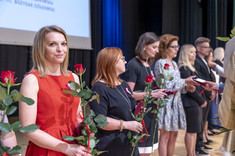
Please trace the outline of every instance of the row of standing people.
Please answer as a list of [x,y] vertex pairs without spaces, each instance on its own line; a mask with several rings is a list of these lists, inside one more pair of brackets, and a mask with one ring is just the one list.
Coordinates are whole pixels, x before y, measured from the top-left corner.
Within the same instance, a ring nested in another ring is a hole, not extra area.
[[[125,71],[125,66],[126,62],[121,50],[118,48],[106,48],[100,51],[97,57],[97,72],[93,82],[92,90],[98,92],[100,96],[100,104],[96,104],[94,100],[90,105],[97,115],[102,113],[106,116],[109,123],[106,127],[98,130],[97,136],[100,141],[97,146],[98,150],[108,150],[102,155],[130,155],[131,147],[130,143],[126,135],[128,130],[138,133],[142,132],[143,126],[138,122],[132,120],[130,112],[135,110],[136,100],[142,100],[145,94],[144,92],[133,92],[137,90],[143,90],[145,86],[144,81],[146,75],[153,75],[154,71],[157,80],[161,81],[158,76],[163,70],[163,65],[166,63],[170,64],[169,74],[174,77],[174,80],[166,84],[167,89],[175,89],[179,91],[174,95],[170,95],[168,101],[160,111],[160,118],[158,125],[160,130],[159,145],[159,155],[173,155],[177,136],[178,129],[186,129],[186,120],[181,98],[181,92],[195,92],[193,76],[182,79],[177,65],[172,59],[176,57],[179,48],[178,43],[178,37],[166,34],[161,37],[160,41],[154,33],[145,33],[140,38],[136,48],[136,57],[129,62]],[[78,77],[67,69],[68,65],[68,39],[66,34],[61,28],[54,26],[48,26],[40,29],[36,35],[34,41],[32,56],[33,60],[33,68],[25,77],[22,83],[21,92],[24,96],[31,98],[35,101],[35,105],[29,106],[22,102],[19,103],[20,110],[19,113],[22,126],[26,126],[30,124],[37,124],[40,129],[28,134],[23,135],[30,140],[27,148],[26,155],[34,156],[41,155],[91,155],[86,153],[86,148],[80,145],[70,143],[62,139],[63,135],[72,136],[74,127],[82,120],[76,117],[81,112],[80,99],[63,93],[62,91],[70,80],[78,82]],[[139,143],[139,151],[137,148],[134,155],[150,155],[152,148],[152,128],[155,123],[150,112],[145,119],[146,127],[150,134],[144,143]],[[163,90],[157,89],[152,96],[158,98],[162,98],[166,95]],[[158,58],[154,68],[152,64],[156,54]],[[120,79],[119,75],[125,72],[124,81]],[[158,137],[155,137],[155,148],[157,148]]]

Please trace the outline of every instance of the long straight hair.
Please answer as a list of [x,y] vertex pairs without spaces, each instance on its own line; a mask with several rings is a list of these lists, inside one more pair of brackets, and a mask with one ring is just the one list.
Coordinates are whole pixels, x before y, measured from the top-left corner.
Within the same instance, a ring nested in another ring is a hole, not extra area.
[[120,82],[121,83],[122,81],[116,72],[116,65],[119,60],[119,58],[123,56],[122,50],[120,48],[114,47],[109,47],[101,50],[98,54],[97,58],[96,73],[95,77],[92,83],[92,85],[101,80],[102,80],[109,86],[113,88],[117,87],[116,86],[116,82]]
[[57,32],[62,34],[63,35],[64,35],[67,45],[67,52],[65,58],[63,62],[60,66],[61,72],[63,74],[66,76],[68,76],[68,72],[67,67],[68,69],[69,53],[68,38],[64,30],[61,28],[57,26],[53,25],[49,26],[46,26],[41,28],[37,33],[34,39],[33,47],[32,52],[33,65],[32,70],[38,70],[39,74],[41,77],[45,75],[46,66],[45,49],[45,37],[48,33],[53,32]]
[[187,66],[190,70],[194,72],[196,71],[194,67],[194,61],[191,61],[190,63],[188,56],[190,52],[194,50],[196,51],[195,47],[191,44],[186,44],[182,46],[180,50],[179,58],[178,63],[179,68],[182,66]]

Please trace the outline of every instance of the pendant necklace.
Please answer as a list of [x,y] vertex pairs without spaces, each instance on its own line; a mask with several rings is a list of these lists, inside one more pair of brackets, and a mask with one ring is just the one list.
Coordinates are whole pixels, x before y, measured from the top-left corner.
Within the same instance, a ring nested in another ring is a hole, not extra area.
[[125,95],[123,95],[121,91],[116,87],[116,89],[119,93],[125,100],[128,104],[129,106],[130,111],[131,109],[131,103],[130,99],[129,99],[127,94],[124,90],[121,84],[120,86]]

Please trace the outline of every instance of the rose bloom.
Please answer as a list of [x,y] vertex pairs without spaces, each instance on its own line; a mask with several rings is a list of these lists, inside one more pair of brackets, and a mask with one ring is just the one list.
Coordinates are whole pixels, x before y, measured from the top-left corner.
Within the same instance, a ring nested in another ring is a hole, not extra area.
[[6,84],[9,83],[9,80],[10,80],[10,83],[13,84],[14,84],[17,78],[14,79],[14,76],[15,72],[9,71],[2,71],[0,78],[1,78],[2,83]]
[[168,70],[170,66],[167,62],[164,66],[164,69],[167,70]]
[[145,81],[148,83],[152,83],[153,81],[153,76],[151,76],[147,75]]
[[79,73],[83,73],[84,71],[82,64],[78,64],[74,65],[76,73],[78,74]]

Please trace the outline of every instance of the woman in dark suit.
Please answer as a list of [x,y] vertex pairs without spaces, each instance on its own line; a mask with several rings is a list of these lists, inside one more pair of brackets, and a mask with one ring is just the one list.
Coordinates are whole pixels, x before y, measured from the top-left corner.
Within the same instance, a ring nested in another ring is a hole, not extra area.
[[[187,156],[195,156],[195,154],[196,134],[201,131],[201,127],[202,121],[201,116],[202,118],[202,112],[201,107],[205,107],[207,104],[204,94],[200,95],[200,93],[203,89],[202,87],[198,86],[196,86],[196,91],[192,93],[190,92],[185,93],[187,94],[182,94],[182,100],[186,116],[187,127],[187,131],[185,135],[185,143],[187,152]],[[180,51],[179,59],[178,64],[181,75],[181,78],[186,78],[191,76],[196,75],[198,76],[196,71],[194,67],[194,63],[196,56],[196,50],[194,46],[190,44],[187,44],[183,45]]]

